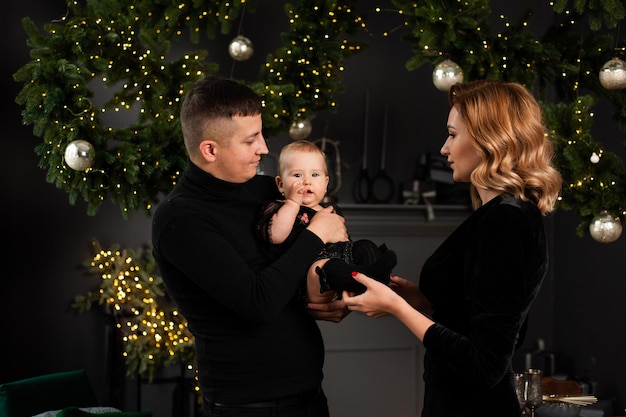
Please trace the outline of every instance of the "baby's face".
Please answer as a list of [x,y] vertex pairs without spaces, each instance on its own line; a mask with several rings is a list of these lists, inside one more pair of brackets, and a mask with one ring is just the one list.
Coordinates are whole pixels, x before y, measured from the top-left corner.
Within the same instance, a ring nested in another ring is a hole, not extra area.
[[302,200],[301,204],[310,207],[314,207],[318,205],[325,196],[329,179],[326,168],[326,162],[322,155],[315,153],[294,153],[288,156],[287,162],[285,168],[280,177],[279,188],[284,194],[286,198],[296,201]]

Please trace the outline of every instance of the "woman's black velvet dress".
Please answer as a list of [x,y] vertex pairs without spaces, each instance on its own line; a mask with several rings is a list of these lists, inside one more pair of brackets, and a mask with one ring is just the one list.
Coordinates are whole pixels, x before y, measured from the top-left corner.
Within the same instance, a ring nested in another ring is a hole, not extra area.
[[531,305],[547,272],[548,256],[543,218],[535,204],[510,197],[498,196],[475,211],[451,234],[424,264],[420,279],[420,288],[433,305],[433,319],[436,324],[430,327],[423,338],[426,351],[424,362],[425,394],[422,417],[466,416],[495,417],[520,416],[521,412],[513,384],[512,358]]

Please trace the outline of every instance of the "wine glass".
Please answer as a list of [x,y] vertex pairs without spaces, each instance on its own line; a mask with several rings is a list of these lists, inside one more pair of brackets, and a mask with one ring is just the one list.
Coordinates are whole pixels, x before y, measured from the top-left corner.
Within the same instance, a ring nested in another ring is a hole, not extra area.
[[526,373],[526,404],[530,409],[531,413],[531,417],[535,417],[535,409],[543,403],[543,397],[541,384],[542,376],[542,371],[538,369],[528,369]]
[[521,409],[524,415],[526,412],[527,401],[526,398],[526,388],[527,382],[526,373],[514,373],[514,382],[516,393]]

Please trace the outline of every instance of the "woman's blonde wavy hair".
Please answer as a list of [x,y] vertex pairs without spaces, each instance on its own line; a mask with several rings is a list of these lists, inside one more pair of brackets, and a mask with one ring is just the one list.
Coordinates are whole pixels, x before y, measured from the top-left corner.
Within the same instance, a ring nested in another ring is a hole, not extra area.
[[471,175],[471,195],[474,208],[479,207],[482,203],[476,188],[488,189],[534,202],[544,216],[553,210],[559,194],[562,182],[561,176],[553,164],[554,148],[545,130],[540,107],[534,97],[521,84],[494,80],[480,80],[453,85],[449,92],[449,103],[456,108],[465,124],[475,147],[481,155],[481,162]]

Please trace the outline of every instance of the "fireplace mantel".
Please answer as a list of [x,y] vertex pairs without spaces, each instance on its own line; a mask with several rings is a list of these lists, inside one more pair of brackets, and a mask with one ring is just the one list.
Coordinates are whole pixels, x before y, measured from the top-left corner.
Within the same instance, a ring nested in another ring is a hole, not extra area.
[[437,236],[446,235],[453,231],[472,211],[471,207],[460,205],[435,205],[431,206],[421,205],[377,204],[339,204],[346,221],[349,231],[352,236],[364,235],[373,237],[378,236]]

